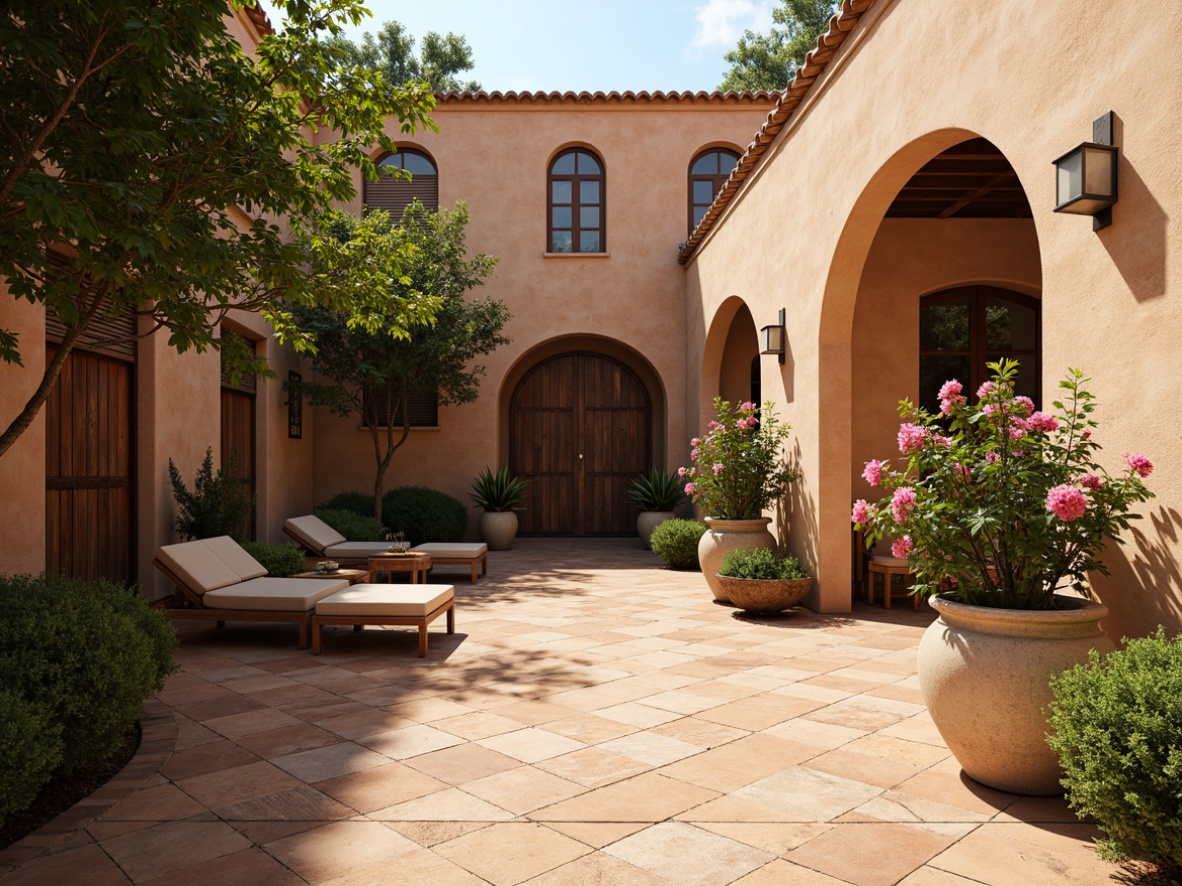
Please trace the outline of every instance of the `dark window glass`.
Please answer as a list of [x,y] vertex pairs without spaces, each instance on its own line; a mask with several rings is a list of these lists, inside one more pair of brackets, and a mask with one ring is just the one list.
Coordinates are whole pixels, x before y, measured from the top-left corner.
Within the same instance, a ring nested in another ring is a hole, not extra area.
[[559,155],[551,164],[549,175],[550,210],[549,215],[548,251],[558,253],[599,253],[604,251],[604,175],[601,161],[584,149],[571,149]]
[[438,209],[438,176],[435,164],[426,154],[411,148],[405,148],[396,153],[383,158],[378,162],[379,170],[404,170],[411,175],[409,179],[392,175],[380,175],[377,180],[366,180],[363,185],[363,200],[367,208],[387,210],[393,219],[400,218],[404,210],[417,198],[428,210]]
[[698,225],[708,210],[718,192],[723,186],[738,160],[738,153],[723,149],[713,149],[697,155],[691,164],[689,178],[689,215],[690,233]]
[[[425,392],[412,392],[405,404],[398,403],[393,406],[393,416],[390,415],[390,410],[387,405],[384,393],[378,396],[375,402],[375,413],[378,427],[388,427],[391,423],[391,417],[396,428],[404,425],[404,410],[409,418],[409,427],[434,427],[438,425],[438,395],[434,390]],[[367,396],[364,403],[368,407],[369,401]]]

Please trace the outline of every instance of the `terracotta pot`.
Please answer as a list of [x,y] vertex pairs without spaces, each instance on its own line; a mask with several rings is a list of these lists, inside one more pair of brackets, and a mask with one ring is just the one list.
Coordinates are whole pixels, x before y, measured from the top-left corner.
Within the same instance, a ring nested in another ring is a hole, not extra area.
[[724,556],[732,550],[761,548],[776,549],[776,540],[768,529],[771,519],[766,517],[744,520],[721,519],[705,517],[708,529],[701,537],[698,547],[698,557],[702,572],[715,599],[721,602],[730,602],[719,581],[717,574]]
[[812,582],[811,578],[792,580],[766,580],[737,578],[719,575],[717,577],[721,588],[732,604],[741,609],[754,612],[779,612],[797,605],[808,593]]
[[481,514],[479,522],[480,535],[490,550],[502,551],[510,549],[518,529],[518,519],[516,513],[512,511],[495,512],[491,511],[486,511]]
[[645,511],[638,514],[637,523],[638,533],[646,550],[651,550],[651,536],[655,527],[676,515],[671,511],[661,511],[657,512]]
[[978,782],[1003,791],[1036,796],[1061,795],[1059,759],[1045,742],[1047,707],[1052,699],[1049,678],[1087,660],[1090,648],[1105,653],[1116,648],[1097,624],[1109,612],[1106,606],[1074,597],[1055,595],[1062,609],[1046,611],[1013,610],[974,606],[941,597],[930,598],[929,603],[941,616],[925,632],[918,650],[918,675],[923,696],[935,725],[966,774]]

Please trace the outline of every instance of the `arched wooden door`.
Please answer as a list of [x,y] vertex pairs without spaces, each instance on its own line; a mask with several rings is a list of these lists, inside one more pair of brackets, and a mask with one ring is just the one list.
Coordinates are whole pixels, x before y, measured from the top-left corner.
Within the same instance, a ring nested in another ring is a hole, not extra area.
[[652,431],[652,404],[647,390],[638,377],[622,363],[595,353],[571,353],[552,358],[532,369],[517,386],[510,403],[510,470],[529,482],[530,496],[526,510],[520,514],[522,533],[557,535],[633,535],[637,512],[628,499],[628,488],[637,475],[651,467]]

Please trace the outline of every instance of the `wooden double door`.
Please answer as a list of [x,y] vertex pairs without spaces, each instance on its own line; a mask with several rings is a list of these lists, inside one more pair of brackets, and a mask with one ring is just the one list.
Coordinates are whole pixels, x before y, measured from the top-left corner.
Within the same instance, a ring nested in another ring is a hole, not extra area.
[[652,463],[652,403],[645,385],[627,366],[611,358],[593,353],[567,353],[542,362],[523,378],[512,395],[510,409],[510,471],[529,482],[528,508],[520,514],[521,533],[552,535],[634,535],[637,511],[628,498],[629,487],[638,474],[648,470]]

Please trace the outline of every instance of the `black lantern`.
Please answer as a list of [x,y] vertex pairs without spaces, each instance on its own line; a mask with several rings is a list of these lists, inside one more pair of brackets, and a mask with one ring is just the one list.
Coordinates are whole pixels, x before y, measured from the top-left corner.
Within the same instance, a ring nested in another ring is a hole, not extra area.
[[786,314],[785,309],[780,309],[778,316],[778,325],[769,325],[762,327],[760,336],[761,346],[760,353],[767,355],[777,355],[779,363],[783,364],[785,360],[785,326]]
[[1056,205],[1053,211],[1093,216],[1096,220],[1095,231],[1111,223],[1110,207],[1117,201],[1117,147],[1112,144],[1112,112],[1094,122],[1092,142],[1085,142],[1053,162],[1056,168]]

